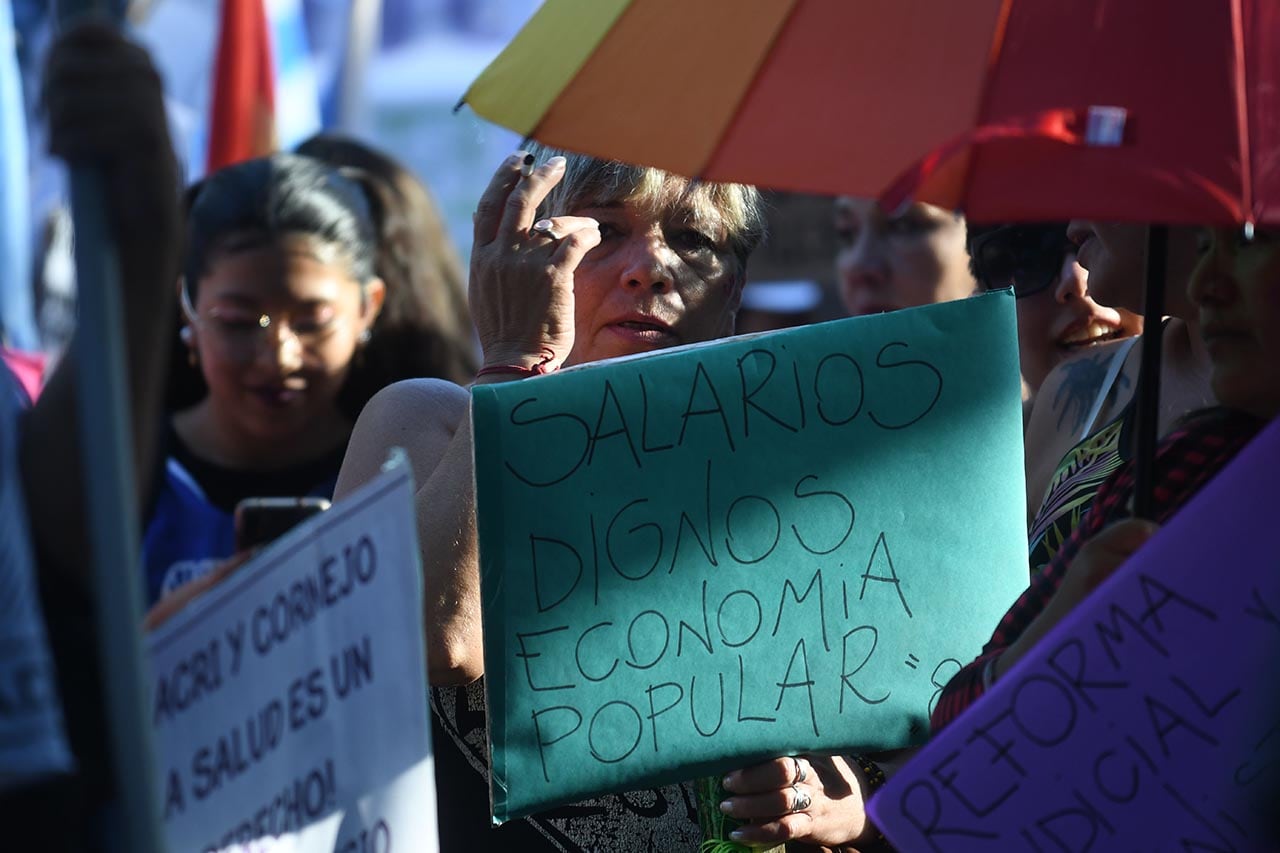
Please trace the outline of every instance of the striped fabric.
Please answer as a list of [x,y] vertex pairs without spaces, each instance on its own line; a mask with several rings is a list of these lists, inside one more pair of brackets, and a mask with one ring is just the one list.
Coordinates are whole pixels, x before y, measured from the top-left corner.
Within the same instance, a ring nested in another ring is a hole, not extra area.
[[1115,420],[1079,443],[1066,454],[1055,472],[1040,508],[1029,530],[1030,564],[1033,576],[1045,568],[1084,518],[1093,502],[1100,486],[1122,466],[1121,437],[1132,410],[1131,406]]

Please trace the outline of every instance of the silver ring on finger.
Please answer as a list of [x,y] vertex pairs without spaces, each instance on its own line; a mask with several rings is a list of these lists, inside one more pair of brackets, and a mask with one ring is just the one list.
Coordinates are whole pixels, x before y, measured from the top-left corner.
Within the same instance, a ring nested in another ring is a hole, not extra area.
[[531,233],[547,237],[554,241],[559,239],[559,235],[554,232],[553,223],[550,219],[541,219],[534,223],[531,229]]
[[809,808],[812,802],[810,795],[806,792],[801,790],[795,782],[790,786],[792,793],[792,800],[790,810],[791,813],[797,813],[802,812]]
[[807,769],[804,764],[798,756],[792,756],[794,767],[795,777],[793,781],[796,784],[805,782],[807,778]]

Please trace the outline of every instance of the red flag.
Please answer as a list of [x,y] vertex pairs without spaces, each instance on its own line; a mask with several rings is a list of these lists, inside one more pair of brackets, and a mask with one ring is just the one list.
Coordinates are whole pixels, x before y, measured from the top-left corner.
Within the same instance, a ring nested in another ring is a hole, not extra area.
[[267,154],[277,148],[274,121],[274,76],[268,24],[262,0],[222,0],[220,29],[215,68],[207,162],[209,172],[227,165]]

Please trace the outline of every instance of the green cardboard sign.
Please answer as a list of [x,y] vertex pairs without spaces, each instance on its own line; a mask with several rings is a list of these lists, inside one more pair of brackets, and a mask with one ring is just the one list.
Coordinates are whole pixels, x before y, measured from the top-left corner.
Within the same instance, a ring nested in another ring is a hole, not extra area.
[[936,306],[835,322],[587,366],[546,377],[474,388],[473,413],[494,819],[501,821],[599,793],[639,789],[716,773],[777,754],[886,750],[924,741],[935,695],[964,661],[971,660],[1027,581],[1021,407],[1013,295],[1007,291]]

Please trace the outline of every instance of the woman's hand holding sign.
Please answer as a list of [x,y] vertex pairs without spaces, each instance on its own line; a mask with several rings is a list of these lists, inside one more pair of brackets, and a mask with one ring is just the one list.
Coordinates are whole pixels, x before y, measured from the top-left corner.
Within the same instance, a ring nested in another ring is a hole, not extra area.
[[476,208],[468,295],[484,356],[485,372],[546,372],[561,366],[574,344],[574,273],[584,255],[601,241],[598,223],[589,217],[563,216],[535,221],[538,207],[565,175],[565,157],[553,157],[532,171],[533,156],[517,152],[500,166]]
[[720,806],[724,813],[745,823],[731,834],[732,840],[753,845],[763,845],[796,842],[830,848],[847,849],[865,836],[876,835],[865,818],[865,779],[854,761],[842,756],[803,755],[782,757],[726,774],[724,787],[729,796]]

